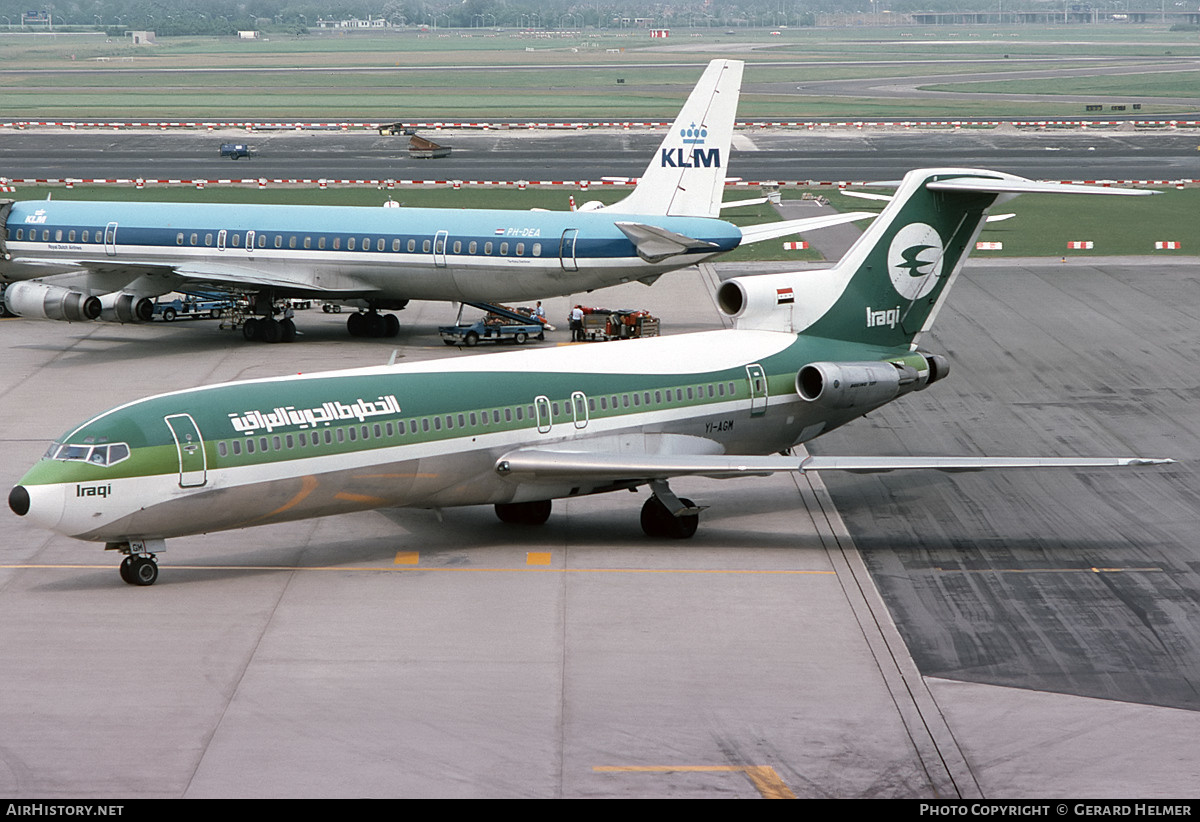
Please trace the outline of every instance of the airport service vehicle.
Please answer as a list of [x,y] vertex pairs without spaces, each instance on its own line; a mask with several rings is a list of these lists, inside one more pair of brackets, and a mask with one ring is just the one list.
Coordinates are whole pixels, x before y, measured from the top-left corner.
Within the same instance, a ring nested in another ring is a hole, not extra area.
[[479,304],[474,305],[488,312],[475,321],[465,322],[461,319],[465,305],[460,307],[458,318],[454,325],[439,327],[439,333],[447,345],[461,344],[471,348],[481,342],[511,342],[521,346],[531,338],[541,340],[545,338],[545,326],[530,315],[504,306]]
[[891,202],[839,263],[828,270],[732,278],[721,285],[716,300],[735,328],[602,345],[577,345],[225,383],[158,395],[100,413],[61,435],[9,493],[10,509],[49,529],[126,554],[120,570],[125,581],[146,586],[158,578],[157,556],[171,537],[385,507],[449,508],[490,503],[504,521],[539,524],[549,519],[553,499],[650,486],[640,523],[650,537],[686,538],[696,533],[701,506],[675,494],[669,483],[692,476],[729,478],[778,472],[1129,466],[1163,462],[1138,458],[807,456],[790,450],[947,376],[947,360],[920,348],[992,205],[1021,192],[1143,194],[1119,189],[1039,183],[996,171],[932,168],[908,173]]
[[367,303],[368,320],[347,331],[371,337],[396,336],[399,320],[378,312],[402,309],[410,299],[502,302],[578,293],[634,280],[650,284],[663,273],[701,262],[746,244],[873,215],[856,213],[783,221],[741,228],[719,218],[742,70],[740,61],[717,60],[710,63],[640,180],[627,197],[608,207],[594,202],[566,211],[54,201],[0,201],[0,280],[17,280],[5,295],[8,308],[20,316],[71,321],[143,322],[152,299],[168,292],[218,288],[249,295],[257,320],[246,337],[273,343],[296,336],[281,332],[271,307],[285,297]]
[[252,155],[252,151],[248,145],[244,144],[221,144],[219,153],[221,157],[226,157],[232,160],[237,160],[241,158],[248,158]]
[[188,318],[220,318],[224,312],[234,308],[234,301],[224,296],[196,295],[186,295],[182,297],[169,300],[156,300],[153,309],[154,316],[170,323],[179,317]]

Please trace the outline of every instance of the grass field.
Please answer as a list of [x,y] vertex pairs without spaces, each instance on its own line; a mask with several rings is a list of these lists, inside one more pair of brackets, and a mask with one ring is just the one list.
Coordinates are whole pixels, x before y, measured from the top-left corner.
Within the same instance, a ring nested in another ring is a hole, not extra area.
[[[1200,38],[1153,25],[1095,25],[1060,27],[898,27],[846,29],[786,29],[777,38],[764,29],[740,29],[731,34],[702,28],[675,30],[670,41],[652,41],[646,31],[592,31],[545,37],[482,30],[292,35],[245,42],[230,38],[162,38],[155,47],[138,47],[96,34],[36,35],[0,34],[0,116],[15,119],[75,119],[119,117],[143,119],[318,119],[367,120],[393,115],[413,119],[571,118],[576,119],[641,119],[670,117],[707,59],[732,56],[748,61],[739,112],[741,118],[893,117],[922,118],[1056,117],[1081,116],[1083,106],[1054,99],[1065,92],[1145,96],[1142,114],[1177,114],[1200,110],[1200,71],[1118,78],[1083,75],[1069,85],[1013,80],[1013,90],[1045,94],[1044,101],[1013,103],[982,93],[978,101],[807,96],[756,91],[751,87],[769,83],[784,87],[823,80],[942,75],[973,71],[1010,72],[1031,68],[1029,60],[1080,58],[1054,64],[1061,68],[1102,67],[1127,57],[1172,58],[1200,56]],[[956,91],[1003,91],[1008,83],[933,84],[928,87]],[[1163,104],[1156,97],[1196,97],[1195,105]]]
[[[1195,215],[1200,212],[1200,189],[1170,189],[1152,197],[1084,197],[1068,195],[1025,196],[997,208],[996,213],[1014,213],[1016,217],[987,226],[979,240],[1004,243],[1002,251],[977,251],[977,256],[1033,256],[1042,257],[1128,255],[1195,256],[1200,248]],[[114,186],[77,186],[70,190],[57,186],[22,186],[14,196],[25,201],[42,198],[155,202],[165,201],[380,206],[390,197],[405,206],[448,208],[495,208],[568,210],[571,195],[579,205],[591,199],[611,204],[625,195],[623,189],[607,188],[597,192],[582,192],[565,189],[410,188],[387,191],[368,188],[335,187],[324,190],[295,187],[260,189],[213,185],[202,190],[184,187],[152,186],[142,189]],[[820,260],[816,251],[784,251],[780,239],[738,249],[721,259],[727,261]],[[746,225],[780,219],[772,207],[762,205],[728,210],[722,216],[737,224]],[[878,211],[884,204],[845,196],[833,191],[821,191],[841,211]],[[1180,250],[1155,251],[1154,241],[1181,241]],[[1092,250],[1067,250],[1067,243],[1074,240],[1094,242]],[[801,197],[803,192],[788,188],[784,197]]]

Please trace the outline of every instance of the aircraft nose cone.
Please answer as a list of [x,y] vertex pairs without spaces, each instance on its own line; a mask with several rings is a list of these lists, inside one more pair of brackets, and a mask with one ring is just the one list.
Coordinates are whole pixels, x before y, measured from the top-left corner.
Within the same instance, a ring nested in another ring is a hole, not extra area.
[[11,490],[8,499],[9,506],[12,511],[19,516],[24,516],[28,513],[30,506],[30,497],[28,491],[22,485],[16,485]]

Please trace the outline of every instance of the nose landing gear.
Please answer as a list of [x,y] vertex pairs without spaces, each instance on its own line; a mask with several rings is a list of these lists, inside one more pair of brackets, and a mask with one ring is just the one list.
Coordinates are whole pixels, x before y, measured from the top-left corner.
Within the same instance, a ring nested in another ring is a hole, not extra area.
[[106,550],[116,550],[126,554],[119,567],[121,579],[130,585],[145,586],[153,585],[157,580],[159,572],[155,550],[162,551],[165,547],[165,540],[135,540],[128,542],[106,544]]

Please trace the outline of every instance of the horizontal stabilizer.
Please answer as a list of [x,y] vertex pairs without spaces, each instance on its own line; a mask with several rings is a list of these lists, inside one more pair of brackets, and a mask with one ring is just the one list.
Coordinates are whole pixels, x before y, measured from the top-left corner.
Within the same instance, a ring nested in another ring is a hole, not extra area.
[[870,212],[847,212],[845,213],[760,224],[740,227],[743,245],[847,223],[877,216]]
[[869,473],[902,470],[928,469],[951,472],[997,469],[1125,467],[1170,464],[1174,460],[1133,457],[1076,458],[1002,457],[901,457],[767,456],[660,454],[633,455],[602,452],[583,452],[525,449],[505,454],[496,464],[496,471],[506,477],[526,482],[593,481],[597,482],[650,481],[685,476],[700,476],[720,479],[787,472],[802,473],[809,471],[834,470]]
[[1145,196],[1159,193],[1152,190],[1119,188],[1103,186],[1049,182],[1015,179],[1005,179],[982,177],[960,177],[946,180],[932,180],[926,183],[926,189],[934,191],[966,191],[1015,194],[1024,193],[1070,193]]
[[702,251],[706,250],[719,251],[719,247],[714,243],[689,237],[660,227],[641,223],[625,222],[616,222],[616,227],[624,233],[633,243],[639,256],[650,263],[656,263],[673,256],[691,251]]

